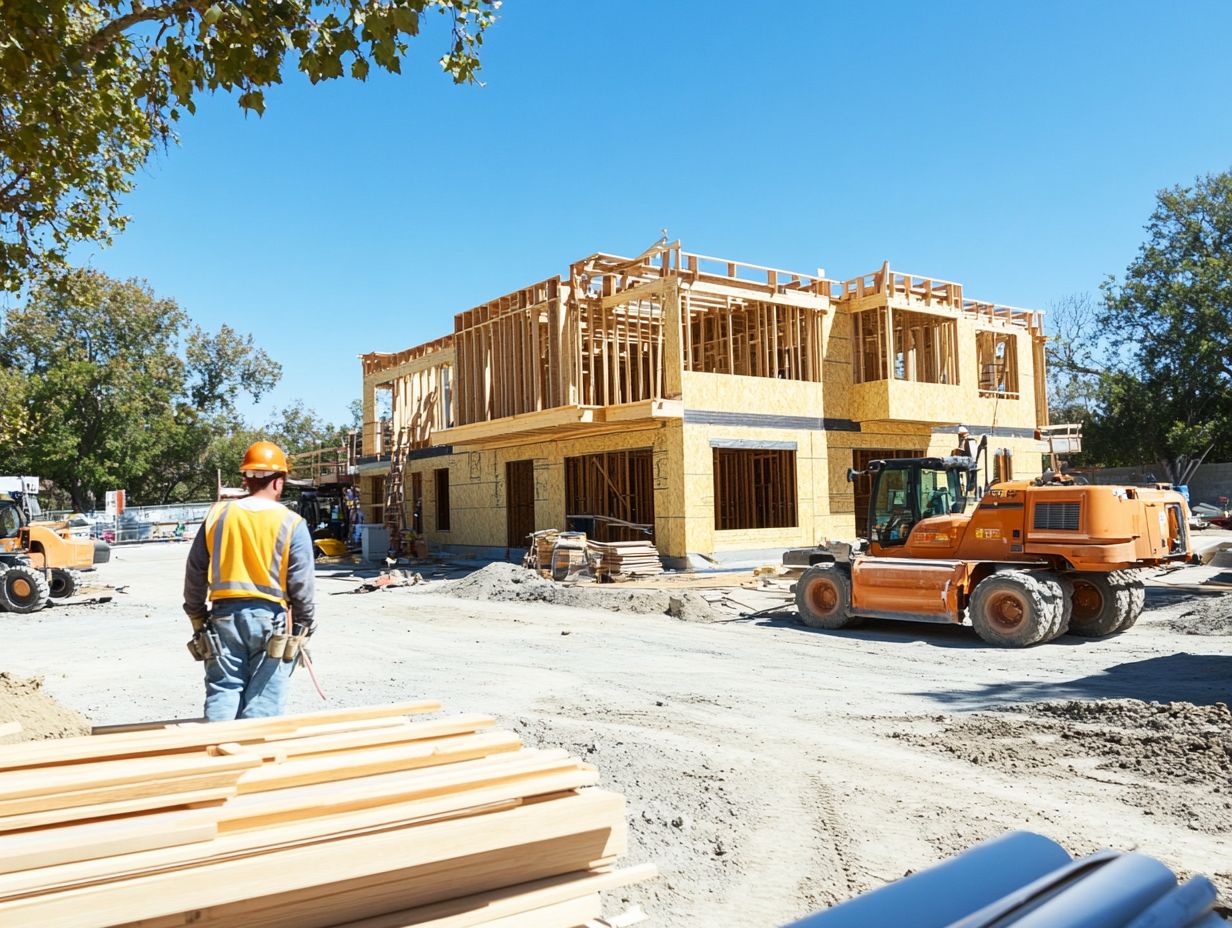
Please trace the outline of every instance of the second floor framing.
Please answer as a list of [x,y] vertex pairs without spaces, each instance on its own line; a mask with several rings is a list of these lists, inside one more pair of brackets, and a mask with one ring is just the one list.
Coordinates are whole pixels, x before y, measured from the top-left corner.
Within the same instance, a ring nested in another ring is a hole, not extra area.
[[[414,448],[446,444],[458,446],[516,442],[534,435],[599,433],[683,416],[684,407],[709,409],[714,402],[739,402],[740,391],[708,389],[705,374],[826,385],[825,409],[800,410],[800,414],[869,420],[914,418],[932,422],[962,421],[975,414],[961,408],[969,399],[1028,403],[1015,418],[1045,423],[1041,313],[967,299],[959,283],[895,272],[886,264],[877,272],[840,283],[817,274],[792,272],[686,252],[675,242],[655,246],[633,259],[599,252],[571,264],[566,274],[548,278],[457,314],[451,335],[395,354],[363,355],[365,423],[377,435],[374,393],[387,390],[397,436]],[[835,362],[847,387],[835,390]],[[912,396],[928,400],[912,410]]]

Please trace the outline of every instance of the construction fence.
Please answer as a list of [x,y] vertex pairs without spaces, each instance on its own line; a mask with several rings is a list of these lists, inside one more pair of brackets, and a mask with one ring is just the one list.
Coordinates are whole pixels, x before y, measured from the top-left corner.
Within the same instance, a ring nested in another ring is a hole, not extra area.
[[52,521],[70,521],[75,531],[83,536],[100,539],[110,544],[122,544],[157,541],[170,541],[193,538],[213,502],[200,502],[158,506],[128,507],[118,516],[110,516],[103,512],[78,513],[70,510],[49,510],[44,512],[42,519]]

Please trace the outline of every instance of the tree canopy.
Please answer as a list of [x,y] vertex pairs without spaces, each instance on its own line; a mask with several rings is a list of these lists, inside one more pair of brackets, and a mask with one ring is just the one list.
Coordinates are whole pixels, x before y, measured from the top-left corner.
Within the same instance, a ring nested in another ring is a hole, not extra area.
[[1184,483],[1215,448],[1232,440],[1232,173],[1199,177],[1192,187],[1179,186],[1159,193],[1156,207],[1146,227],[1148,238],[1121,280],[1110,279],[1105,285],[1105,310],[1100,319],[1120,344],[1123,363],[1113,366],[1105,393],[1108,417],[1129,427],[1144,453],[1157,462],[1174,482]]
[[200,94],[221,90],[234,93],[240,107],[260,115],[265,109],[265,89],[282,82],[285,71],[298,69],[313,83],[347,76],[364,81],[373,67],[397,74],[425,15],[434,11],[448,17],[452,36],[439,65],[455,83],[476,82],[484,30],[493,22],[500,0],[274,0],[257,3],[186,0],[146,3],[136,0],[3,0],[0,4],[0,289],[19,290],[34,274],[62,263],[69,245],[84,240],[108,242],[125,225],[119,199],[132,188],[132,177],[157,145],[173,141],[175,123],[195,111]]
[[1049,347],[1050,385],[1054,409],[1087,422],[1086,460],[1105,465],[1155,464],[1172,483],[1185,484],[1208,455],[1232,453],[1232,172],[1199,177],[1193,185],[1162,190],[1145,229],[1147,238],[1122,278],[1110,278],[1103,284],[1103,306],[1072,298],[1057,307],[1053,339]]
[[143,281],[116,281],[96,271],[79,270],[64,276],[39,280],[21,306],[9,310],[0,340],[0,473],[28,473],[48,479],[80,509],[90,509],[105,489],[125,488],[132,504],[213,498],[217,470],[233,476],[246,444],[261,436],[282,442],[290,453],[339,442],[345,433],[296,401],[258,427],[245,424],[236,410],[241,399],[261,400],[279,381],[282,367],[246,335],[225,325],[211,333],[194,324],[174,300],[158,297]]

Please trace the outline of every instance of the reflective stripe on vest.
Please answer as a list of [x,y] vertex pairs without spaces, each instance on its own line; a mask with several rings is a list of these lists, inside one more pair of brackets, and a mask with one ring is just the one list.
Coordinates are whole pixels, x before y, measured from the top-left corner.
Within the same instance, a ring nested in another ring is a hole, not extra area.
[[302,518],[280,506],[251,510],[233,503],[223,503],[208,515],[205,528],[207,549],[210,557],[209,592],[211,600],[246,597],[262,598],[282,603],[287,599],[286,588],[289,553],[293,531]]

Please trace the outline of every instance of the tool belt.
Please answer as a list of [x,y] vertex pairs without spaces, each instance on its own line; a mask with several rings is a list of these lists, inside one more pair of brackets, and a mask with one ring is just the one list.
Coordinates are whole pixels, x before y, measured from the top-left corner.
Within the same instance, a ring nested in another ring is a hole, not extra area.
[[285,662],[291,662],[297,659],[304,648],[308,636],[306,632],[301,632],[297,634],[274,634],[270,637],[266,650],[267,657],[273,660],[281,660]]
[[194,635],[187,643],[187,648],[196,661],[207,661],[217,659],[222,652],[221,642],[211,620],[207,617],[191,618]]

